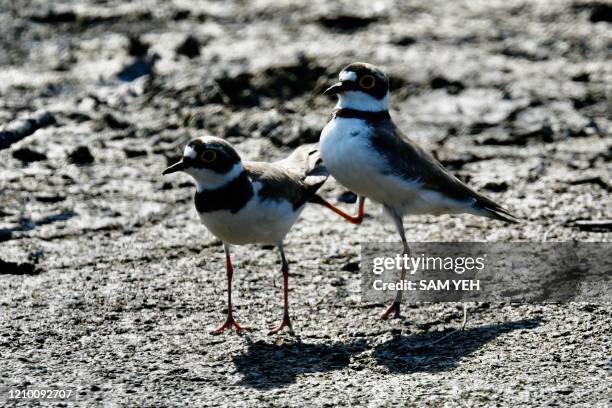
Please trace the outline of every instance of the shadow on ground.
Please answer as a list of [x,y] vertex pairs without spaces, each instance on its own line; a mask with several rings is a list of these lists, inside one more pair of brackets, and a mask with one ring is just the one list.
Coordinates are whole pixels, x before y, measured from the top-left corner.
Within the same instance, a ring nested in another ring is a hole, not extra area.
[[539,325],[540,319],[527,319],[500,324],[486,325],[458,332],[441,342],[433,345],[427,345],[455,330],[449,329],[439,332],[431,332],[408,336],[396,335],[390,340],[377,346],[373,352],[373,356],[379,364],[385,366],[392,372],[396,373],[435,372],[446,371],[456,367],[460,359],[469,355],[487,343],[501,335],[515,330],[532,329]]
[[295,382],[297,376],[304,373],[323,372],[334,370],[339,370],[348,366],[351,356],[365,351],[367,347],[367,342],[364,338],[348,343],[338,342],[331,344],[313,344],[301,342],[279,345],[266,343],[261,340],[250,344],[246,353],[234,357],[233,361],[239,372],[244,376],[239,384],[259,389],[270,389],[285,386]]
[[[348,366],[352,356],[362,353],[369,348],[365,338],[349,342],[338,342],[328,345],[299,342],[279,345],[258,341],[250,344],[246,352],[233,358],[234,365],[244,378],[238,384],[263,390],[285,386],[295,382],[297,376],[304,373],[323,372],[342,369]],[[426,345],[438,339],[454,330],[425,333],[410,336],[396,335],[390,340],[375,347],[372,355],[378,364],[386,367],[393,373],[435,372],[448,370],[457,366],[460,359],[467,356],[502,334],[521,329],[533,329],[539,325],[539,320],[529,319],[495,325],[486,325],[456,333],[444,341],[431,346]]]

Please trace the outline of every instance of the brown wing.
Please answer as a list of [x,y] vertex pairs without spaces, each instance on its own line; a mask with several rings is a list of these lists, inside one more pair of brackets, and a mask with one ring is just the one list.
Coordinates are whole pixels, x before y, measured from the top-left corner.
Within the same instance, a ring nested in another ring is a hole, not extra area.
[[385,156],[393,173],[409,181],[419,180],[425,189],[436,191],[454,200],[467,202],[474,201],[473,208],[481,210],[489,217],[510,222],[517,222],[516,217],[495,202],[477,193],[450,173],[432,156],[417,145],[398,129],[391,120],[378,122],[374,127],[375,133],[372,142],[379,152],[394,152]]
[[298,208],[311,198],[327,179],[328,174],[318,155],[318,148],[311,146],[301,146],[285,159],[274,163],[258,162],[244,162],[244,168],[253,181],[262,184],[258,194],[264,199],[278,200],[284,199],[292,203],[294,209]]

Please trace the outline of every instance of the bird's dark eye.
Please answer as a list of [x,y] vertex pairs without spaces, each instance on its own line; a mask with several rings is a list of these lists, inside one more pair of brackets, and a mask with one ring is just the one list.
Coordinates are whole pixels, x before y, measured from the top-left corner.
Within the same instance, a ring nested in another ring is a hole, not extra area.
[[371,75],[366,75],[359,79],[359,84],[362,89],[370,89],[374,87],[376,83],[376,79]]
[[200,154],[200,160],[205,163],[210,163],[214,161],[216,159],[217,155],[215,151],[211,150],[206,150]]

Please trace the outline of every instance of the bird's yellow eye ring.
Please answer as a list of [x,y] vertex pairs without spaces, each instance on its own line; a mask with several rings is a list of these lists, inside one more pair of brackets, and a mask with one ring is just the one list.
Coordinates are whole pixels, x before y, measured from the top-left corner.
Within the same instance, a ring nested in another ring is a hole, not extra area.
[[200,154],[200,160],[205,163],[210,163],[214,161],[216,159],[217,155],[215,151],[211,150],[206,150]]
[[376,83],[376,79],[371,75],[365,75],[359,80],[359,84],[362,89],[370,89],[374,87]]

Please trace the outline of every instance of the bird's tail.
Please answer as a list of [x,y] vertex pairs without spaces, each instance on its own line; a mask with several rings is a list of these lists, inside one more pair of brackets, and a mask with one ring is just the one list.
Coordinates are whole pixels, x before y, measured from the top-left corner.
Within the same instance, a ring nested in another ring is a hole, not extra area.
[[276,163],[298,173],[306,185],[311,188],[313,193],[326,181],[329,176],[329,172],[323,164],[318,148],[318,144],[308,144],[299,147],[287,158]]
[[488,199],[483,200],[478,200],[474,207],[479,211],[480,215],[483,215],[489,218],[516,224],[520,223],[520,219],[498,204]]

